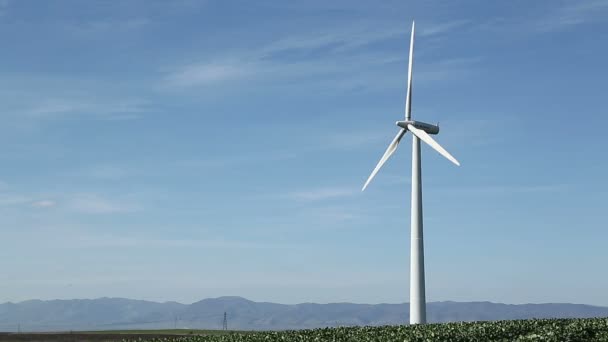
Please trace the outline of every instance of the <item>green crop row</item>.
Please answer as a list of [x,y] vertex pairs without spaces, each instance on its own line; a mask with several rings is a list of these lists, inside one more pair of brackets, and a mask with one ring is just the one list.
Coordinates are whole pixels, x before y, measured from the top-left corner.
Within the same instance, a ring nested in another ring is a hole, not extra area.
[[331,341],[335,342],[358,341],[380,342],[395,341],[451,341],[455,342],[464,341],[550,341],[562,342],[569,341],[608,341],[608,318],[594,318],[590,319],[541,319],[483,322],[465,322],[421,325],[407,326],[355,327],[325,328],[320,329],[268,332],[232,333],[224,335],[157,338],[145,341],[156,342],[267,342],[277,341],[288,342],[311,341]]

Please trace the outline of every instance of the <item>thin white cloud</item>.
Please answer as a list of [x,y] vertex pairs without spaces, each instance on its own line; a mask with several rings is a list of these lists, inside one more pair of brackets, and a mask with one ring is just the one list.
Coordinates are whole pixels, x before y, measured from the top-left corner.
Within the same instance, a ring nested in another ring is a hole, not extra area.
[[[378,68],[395,63],[407,63],[407,57],[390,54],[372,53],[361,53],[352,55],[336,56],[330,56],[298,62],[279,60],[273,61],[250,59],[228,61],[223,63],[209,62],[202,62],[176,68],[163,77],[163,86],[170,88],[177,88],[216,85],[226,82],[240,82],[253,80],[265,83],[285,81],[292,85],[297,79],[307,83],[311,80],[318,84],[347,90],[373,87],[377,89],[386,85],[388,80],[385,73],[378,72]],[[456,59],[452,64],[428,63],[420,65],[420,70],[416,71],[416,79],[418,83],[423,82],[463,78],[468,75],[478,58]],[[374,78],[376,82],[369,82],[370,77]]]
[[557,7],[553,10],[548,12],[544,18],[541,18],[535,22],[535,26],[539,31],[546,32],[562,30],[574,26],[598,20],[605,20],[608,13],[608,0],[589,0],[587,1],[574,1],[566,2],[564,6]]
[[[55,247],[79,249],[98,248],[193,248],[218,249],[294,249],[300,247],[301,243],[265,240],[261,241],[244,240],[227,236],[222,236],[207,230],[203,227],[199,227],[198,231],[205,231],[205,234],[194,236],[155,236],[149,231],[143,231],[140,235],[136,229],[124,229],[120,235],[99,231],[84,229],[82,224],[74,225],[52,224],[46,229],[37,231],[42,238],[35,242],[45,246],[45,242],[59,235],[64,237],[53,246]],[[11,238],[24,239],[30,235],[27,231],[19,230],[12,232]]]
[[125,178],[129,175],[129,171],[127,168],[116,165],[107,164],[105,165],[95,165],[88,168],[84,170],[85,175],[92,178],[104,180],[117,180]]
[[306,35],[298,36],[292,36],[280,39],[263,47],[258,53],[263,56],[268,56],[287,51],[300,50],[325,49],[325,52],[334,53],[345,53],[356,49],[365,46],[389,39],[402,36],[408,31],[408,27],[389,27],[351,26],[331,30],[323,29]]
[[[163,84],[167,87],[182,87],[203,86],[229,81],[240,81],[253,78],[262,82],[284,79],[292,83],[297,79],[309,80],[313,76],[316,82],[326,82],[331,79],[332,84],[344,85],[346,80],[350,87],[369,87],[368,76],[379,77],[377,68],[394,63],[406,63],[407,56],[398,55],[394,52],[379,49],[371,51],[365,47],[391,39],[402,38],[406,41],[409,28],[404,26],[392,27],[371,27],[360,26],[354,27],[327,29],[301,36],[290,36],[279,39],[257,48],[233,51],[225,55],[205,58],[201,61],[164,70]],[[424,80],[427,76],[437,80],[437,73],[441,73],[441,80],[447,74],[454,71],[454,65],[448,65],[436,71],[438,65],[431,65],[432,71],[417,71],[417,81]],[[440,34],[465,22],[453,22],[435,28],[435,31],[428,31],[429,35]],[[362,73],[362,66],[371,71]],[[315,52],[315,57],[310,56],[310,52]],[[373,87],[381,86],[376,82]],[[362,77],[367,81],[361,82]]]
[[328,148],[331,149],[348,149],[363,146],[372,145],[375,143],[383,141],[387,141],[387,146],[390,141],[390,135],[397,131],[397,129],[390,130],[391,126],[382,132],[378,130],[372,130],[368,129],[364,131],[360,130],[355,131],[351,130],[343,130],[331,133],[320,142],[320,147],[324,149]]
[[39,200],[41,201],[36,201],[32,203],[32,206],[39,208],[48,208],[56,206],[56,202],[55,202],[51,200]]
[[139,236],[126,237],[112,236],[102,236],[96,235],[94,236],[86,236],[78,237],[78,244],[68,244],[78,248],[99,247],[116,247],[133,248],[137,247],[146,248],[203,248],[226,249],[257,249],[280,248],[292,248],[296,246],[295,244],[290,244],[237,240],[214,237],[206,239],[197,239],[199,238],[187,239],[154,238]]
[[29,197],[24,195],[12,193],[0,193],[0,206],[6,206],[21,205],[32,201],[33,200]]
[[341,206],[337,207],[333,206],[334,207],[329,207],[313,208],[307,211],[306,217],[315,218],[321,221],[317,223],[320,223],[329,225],[346,221],[351,221],[356,219],[360,221],[361,217],[360,214],[356,214],[352,208],[348,208]]
[[186,65],[171,73],[166,77],[165,81],[171,86],[175,86],[184,87],[196,85],[205,85],[243,77],[251,74],[252,70],[248,66],[235,62],[212,62],[208,63],[202,63]]
[[0,181],[0,207],[14,206],[19,207],[28,207],[28,206],[40,208],[46,208],[50,207],[55,206],[56,202],[46,199],[39,199],[40,195],[25,193],[21,193],[14,191],[9,187],[7,183]]
[[142,17],[133,17],[135,18],[99,20],[86,22],[79,24],[74,24],[67,27],[68,31],[77,36],[88,38],[109,34],[123,34],[130,31],[138,30],[143,28],[151,23],[150,19]]
[[79,115],[88,116],[93,118],[113,120],[122,119],[133,119],[138,118],[141,113],[145,111],[146,103],[138,100],[119,100],[113,101],[109,99],[101,102],[85,99],[50,98],[39,102],[32,105],[28,108],[24,108],[15,112],[23,114],[26,117],[38,119],[48,119],[73,115]]
[[444,33],[452,31],[469,23],[471,21],[465,20],[456,20],[432,25],[424,26],[426,25],[421,26],[419,34],[422,37],[436,36],[443,35]]
[[26,210],[29,208],[55,208],[67,213],[96,214],[101,214],[124,213],[138,211],[141,207],[138,202],[129,196],[106,196],[95,193],[66,193],[44,194],[38,193],[20,192],[14,191],[0,191],[0,207],[11,207],[20,208]]
[[551,33],[572,29],[574,27],[594,22],[602,21],[606,21],[608,17],[608,0],[589,0],[587,1],[565,1],[548,3],[545,7],[539,7],[539,11],[529,12],[524,15],[515,17],[499,16],[491,18],[484,22],[477,25],[476,29],[479,31],[494,31],[511,36],[518,35],[542,34]]
[[[490,120],[485,118],[467,119],[459,119],[457,120],[450,118],[440,123],[441,133],[439,140],[447,143],[454,149],[464,146],[468,148],[490,145],[504,142],[506,138],[504,135],[493,134],[493,132],[499,131],[504,127],[511,127],[514,123],[514,119],[502,117],[503,118]],[[453,113],[454,118],[459,117],[460,113]],[[461,113],[464,115],[468,115],[471,113]]]
[[358,193],[357,189],[348,187],[327,187],[325,188],[319,188],[307,190],[293,192],[288,194],[288,197],[295,200],[308,201],[317,201],[337,198],[344,197],[352,196]]
[[0,117],[8,117],[12,119],[7,122],[16,125],[36,125],[42,123],[46,120],[69,119],[75,117],[96,120],[130,120],[138,118],[155,109],[151,104],[151,98],[143,94],[131,95],[131,85],[124,82],[118,82],[102,77],[87,78],[56,74],[50,75],[24,72],[4,73],[0,79]]
[[258,151],[261,153],[252,154],[228,155],[203,159],[178,160],[171,163],[172,167],[191,169],[207,169],[205,170],[229,167],[234,167],[238,165],[262,163],[285,160],[295,158],[296,154],[293,152],[269,151]]
[[135,211],[139,209],[138,206],[133,203],[114,199],[112,200],[96,194],[81,194],[68,197],[66,205],[68,209],[81,213],[88,214],[102,214],[123,213]]
[[504,185],[488,185],[482,186],[460,187],[456,188],[450,187],[443,187],[439,189],[435,189],[432,191],[439,191],[445,194],[458,194],[460,195],[465,194],[479,196],[491,196],[504,195],[525,194],[530,195],[548,193],[558,193],[568,191],[573,187],[569,184],[537,184],[523,185],[519,184],[509,185]]

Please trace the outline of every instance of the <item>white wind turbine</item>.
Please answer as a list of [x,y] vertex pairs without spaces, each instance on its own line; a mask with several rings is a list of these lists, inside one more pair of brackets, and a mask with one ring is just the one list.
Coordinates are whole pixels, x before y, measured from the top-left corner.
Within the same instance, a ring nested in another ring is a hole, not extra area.
[[405,112],[405,121],[399,121],[395,123],[401,128],[363,186],[362,191],[366,188],[379,170],[396,150],[400,141],[407,131],[412,132],[412,160],[411,203],[411,248],[410,271],[410,324],[426,324],[425,278],[424,273],[423,225],[422,204],[422,192],[421,169],[420,140],[425,142],[442,155],[455,164],[459,166],[459,162],[433,139],[429,134],[438,134],[439,126],[411,120],[412,81],[413,52],[415,23],[413,22],[412,26],[409,57],[408,78]]

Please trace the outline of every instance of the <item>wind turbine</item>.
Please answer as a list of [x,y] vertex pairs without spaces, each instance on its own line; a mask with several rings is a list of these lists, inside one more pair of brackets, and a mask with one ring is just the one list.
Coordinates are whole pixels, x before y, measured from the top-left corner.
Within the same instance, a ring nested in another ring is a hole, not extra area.
[[405,112],[405,121],[397,121],[396,124],[401,128],[387,149],[363,186],[363,192],[379,170],[394,153],[399,143],[408,130],[412,133],[412,170],[411,193],[411,247],[410,270],[410,324],[426,324],[426,317],[425,284],[424,267],[423,228],[422,201],[421,162],[420,140],[425,142],[442,155],[455,164],[459,166],[459,162],[433,139],[429,134],[439,134],[439,126],[411,120],[412,84],[412,75],[415,21],[412,25],[409,56],[408,79]]

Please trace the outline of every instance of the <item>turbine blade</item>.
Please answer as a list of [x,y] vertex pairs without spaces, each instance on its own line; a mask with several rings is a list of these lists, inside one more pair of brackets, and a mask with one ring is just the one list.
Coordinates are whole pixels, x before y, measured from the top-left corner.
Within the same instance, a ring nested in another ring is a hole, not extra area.
[[380,169],[395,151],[400,141],[403,136],[407,131],[405,129],[401,129],[390,144],[378,163],[365,183],[362,189],[363,192],[368,185],[378,172]]
[[440,145],[427,133],[423,130],[417,128],[410,124],[408,128],[415,136],[422,140],[446,158],[460,167],[460,163],[448,152]]
[[412,25],[409,56],[408,69],[408,75],[407,92],[406,97],[405,116],[406,120],[411,120],[411,115],[412,93],[412,88],[413,66],[413,56],[414,42],[415,22],[413,21]]

